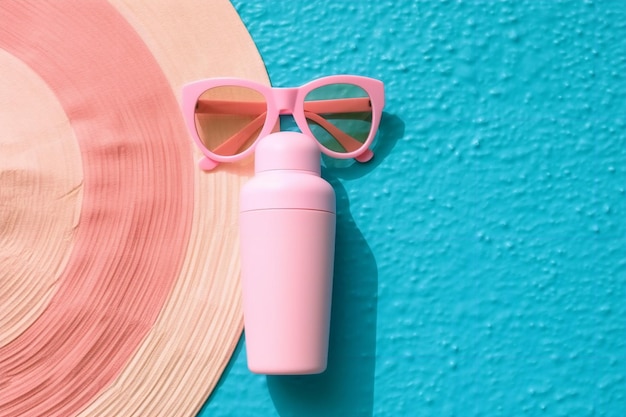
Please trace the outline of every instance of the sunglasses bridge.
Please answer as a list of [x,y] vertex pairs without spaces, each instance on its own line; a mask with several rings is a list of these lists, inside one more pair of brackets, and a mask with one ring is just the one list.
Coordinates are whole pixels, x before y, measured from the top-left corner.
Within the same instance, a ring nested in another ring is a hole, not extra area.
[[279,111],[279,115],[286,115],[293,114],[295,107],[297,97],[298,93],[298,88],[274,88],[272,89],[276,105],[276,106]]

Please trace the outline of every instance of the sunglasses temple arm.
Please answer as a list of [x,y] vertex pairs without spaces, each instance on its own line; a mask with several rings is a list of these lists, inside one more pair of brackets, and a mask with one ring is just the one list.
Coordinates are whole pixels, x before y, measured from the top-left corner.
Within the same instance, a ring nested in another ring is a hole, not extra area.
[[355,159],[356,160],[361,163],[364,163],[369,161],[373,158],[374,154],[372,150],[368,148],[364,151],[364,152],[356,156]]
[[304,111],[318,114],[331,113],[343,113],[366,112],[372,112],[371,102],[368,97],[360,97],[358,98],[330,99],[326,100],[320,100],[304,101]]
[[[253,132],[261,127],[264,122],[266,114],[264,113],[253,120],[245,127],[234,135],[229,138],[222,144],[214,149],[212,153],[221,154],[235,154],[240,147],[249,139]],[[210,171],[216,167],[219,163],[207,156],[204,156],[199,163],[200,168],[205,171]]]
[[[311,112],[305,111],[305,117],[322,127],[338,141],[345,150],[350,151],[357,149],[363,145],[363,144],[351,136],[343,132],[331,123],[326,121],[325,119],[317,114]],[[373,152],[368,148],[355,158],[359,162],[367,162],[374,156]]]
[[213,160],[206,156],[205,156],[200,159],[199,164],[200,169],[204,171],[210,171],[214,169],[218,164],[219,166],[219,162]]
[[265,123],[266,113],[262,113],[256,118],[250,122],[243,129],[239,131],[213,150],[214,153],[222,155],[234,155],[252,135],[258,129]]
[[203,114],[219,114],[242,115],[258,115],[266,112],[267,105],[265,102],[247,101],[219,100],[205,99],[198,99],[195,112]]

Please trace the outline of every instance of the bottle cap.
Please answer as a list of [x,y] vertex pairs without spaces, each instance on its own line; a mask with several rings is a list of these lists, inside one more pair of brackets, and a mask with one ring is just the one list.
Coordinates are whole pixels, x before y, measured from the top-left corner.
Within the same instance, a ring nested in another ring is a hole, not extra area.
[[290,170],[307,171],[319,175],[321,171],[320,150],[316,141],[311,137],[298,132],[275,132],[261,139],[257,145],[255,152],[255,173],[273,170]]

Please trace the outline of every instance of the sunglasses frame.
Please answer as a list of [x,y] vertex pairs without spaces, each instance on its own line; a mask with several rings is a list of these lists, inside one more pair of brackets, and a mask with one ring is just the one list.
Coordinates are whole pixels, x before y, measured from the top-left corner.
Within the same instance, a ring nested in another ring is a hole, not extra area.
[[[373,155],[369,148],[375,137],[379,126],[385,101],[384,92],[384,86],[381,81],[368,77],[352,75],[334,75],[320,78],[307,83],[299,87],[286,88],[282,87],[272,87],[244,79],[223,77],[200,80],[184,85],[182,91],[182,108],[186,125],[193,138],[205,157],[201,164],[204,169],[211,169],[221,162],[233,162],[243,159],[253,152],[259,139],[273,132],[279,121],[279,116],[291,114],[300,130],[305,134],[315,138],[308,125],[304,108],[305,98],[311,91],[324,86],[335,84],[348,84],[357,86],[364,90],[369,96],[372,112],[372,117],[370,133],[359,149],[343,153],[330,150],[323,145],[316,139],[321,151],[328,156],[343,159],[354,158],[363,162],[369,160]],[[267,112],[262,129],[254,143],[239,154],[226,156],[216,154],[207,149],[200,137],[197,130],[195,116],[197,103],[203,93],[210,89],[224,86],[236,86],[252,89],[263,95],[267,106]]]

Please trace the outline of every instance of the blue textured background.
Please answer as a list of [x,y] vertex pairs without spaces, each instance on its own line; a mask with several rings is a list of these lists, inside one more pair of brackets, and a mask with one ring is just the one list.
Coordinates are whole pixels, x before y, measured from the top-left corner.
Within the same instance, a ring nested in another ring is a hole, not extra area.
[[274,86],[298,85],[321,75],[352,73],[380,78],[386,83],[387,105],[372,164],[345,167],[329,163],[323,174],[335,187],[338,197],[337,253],[329,370],[323,375],[303,377],[264,377],[247,372],[243,343],[200,416],[625,416],[626,412],[626,1],[417,1],[411,0],[283,2],[234,0],[234,4],[260,50]]

